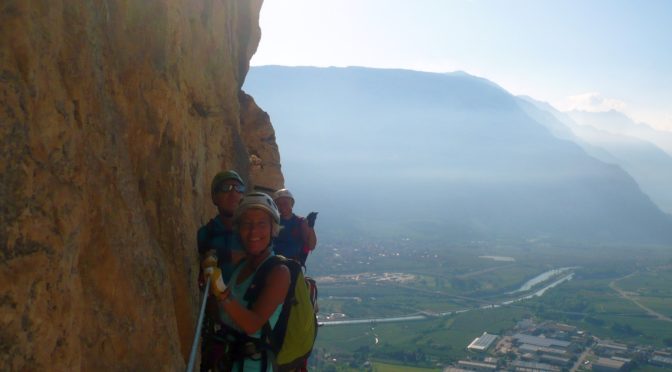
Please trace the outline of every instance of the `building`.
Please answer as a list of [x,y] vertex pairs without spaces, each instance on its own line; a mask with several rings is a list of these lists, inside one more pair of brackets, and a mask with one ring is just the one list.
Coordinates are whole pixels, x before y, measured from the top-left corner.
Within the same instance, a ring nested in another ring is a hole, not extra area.
[[459,361],[458,362],[458,367],[474,371],[493,371],[497,370],[497,366],[492,364],[479,362],[469,361],[465,360],[461,360]]
[[611,359],[609,358],[603,358],[601,357],[592,363],[592,370],[598,372],[614,372],[625,371],[625,367],[626,363],[624,361]]
[[519,360],[515,360],[512,364],[516,371],[525,372],[557,372],[562,371],[560,367],[550,365],[545,363],[531,362],[527,362]]
[[628,356],[629,351],[628,350],[628,346],[626,345],[601,341],[596,345],[594,349],[598,355],[609,357],[614,356]]
[[672,357],[668,357],[661,355],[655,355],[651,357],[649,362],[654,365],[668,368],[672,368]]
[[567,366],[572,364],[570,359],[569,358],[554,356],[546,354],[543,354],[539,356],[539,361],[542,362],[553,365],[562,366]]
[[536,326],[536,324],[534,320],[527,318],[529,319],[524,319],[517,322],[515,326],[516,329],[521,330],[528,330]]
[[553,323],[549,328],[555,329],[555,330],[569,333],[573,333],[577,331],[577,327],[561,323]]
[[488,349],[498,337],[497,335],[487,334],[489,333],[485,332],[480,336],[473,340],[467,347],[468,350],[475,351],[479,351],[483,352],[488,350]]
[[564,350],[571,344],[570,342],[549,338],[535,336],[518,333],[513,336],[513,339],[520,345],[533,345],[530,347],[552,348]]
[[539,353],[552,354],[556,356],[564,356],[571,355],[566,350],[547,347],[538,346],[529,344],[522,344],[518,346],[518,351],[521,353]]

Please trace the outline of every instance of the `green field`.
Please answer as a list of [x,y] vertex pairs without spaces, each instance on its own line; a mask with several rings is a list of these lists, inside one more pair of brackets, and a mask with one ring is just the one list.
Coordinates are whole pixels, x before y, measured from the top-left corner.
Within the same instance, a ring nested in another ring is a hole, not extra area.
[[624,291],[634,294],[637,301],[643,305],[665,316],[672,317],[672,284],[672,267],[664,266],[663,267],[653,268],[646,270],[638,271],[627,277],[616,282],[617,287]]
[[637,298],[638,302],[654,311],[659,313],[665,316],[672,318],[672,297],[641,297],[641,296]]
[[617,282],[618,287],[626,291],[635,292],[643,296],[662,297],[668,298],[672,297],[672,286],[669,284],[672,283],[672,267],[661,267],[637,272],[631,276]]
[[[529,301],[526,305],[535,311],[536,315],[543,318],[561,320],[575,325],[599,337],[615,339],[627,343],[650,345],[660,347],[665,346],[664,340],[672,336],[672,322],[662,321],[651,317],[643,310],[630,301],[621,297],[608,286],[610,280],[579,280],[571,281],[549,291],[543,297]],[[654,303],[652,308],[659,306],[660,310],[669,311],[665,303]],[[658,282],[658,285],[667,287],[666,283]]]
[[427,320],[395,323],[382,323],[370,325],[325,326],[320,328],[316,345],[336,353],[365,353],[372,358],[388,360],[396,360],[405,359],[415,365],[429,365],[434,361],[448,362],[460,359],[469,355],[465,347],[484,332],[499,334],[512,327],[516,321],[529,314],[527,310],[515,307],[506,307],[497,309],[473,311],[452,316]]

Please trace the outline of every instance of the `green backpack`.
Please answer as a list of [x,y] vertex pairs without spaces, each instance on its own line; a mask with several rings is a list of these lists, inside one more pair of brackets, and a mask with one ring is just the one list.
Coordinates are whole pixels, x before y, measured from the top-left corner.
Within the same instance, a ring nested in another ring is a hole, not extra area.
[[290,371],[302,367],[312,351],[317,332],[317,323],[315,307],[311,299],[308,283],[303,274],[301,263],[278,255],[268,258],[258,270],[245,296],[250,309],[260,294],[269,273],[278,265],[285,265],[290,271],[291,280],[287,295],[282,305],[282,309],[275,326],[272,330],[268,322],[263,326],[261,337],[262,343],[275,354],[275,363],[280,371]]

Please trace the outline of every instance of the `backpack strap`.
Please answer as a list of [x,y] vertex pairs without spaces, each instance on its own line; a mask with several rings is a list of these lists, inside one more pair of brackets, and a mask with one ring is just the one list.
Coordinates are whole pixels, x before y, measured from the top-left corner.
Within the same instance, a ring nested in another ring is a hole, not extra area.
[[295,300],[295,288],[298,274],[302,272],[302,267],[297,261],[288,259],[280,255],[276,255],[268,258],[257,271],[253,280],[244,297],[248,304],[248,309],[251,309],[254,303],[260,295],[269,274],[277,265],[284,265],[290,270],[290,284],[287,294],[283,303],[281,312],[273,329],[267,321],[263,326],[261,330],[261,339],[272,352],[277,353],[282,345],[289,318],[288,314]]
[[215,236],[214,226],[216,217],[211,219],[210,219],[208,223],[206,225],[206,240],[207,244],[210,244],[210,242]]
[[277,266],[285,263],[288,260],[283,256],[275,255],[269,257],[257,270],[251,284],[245,293],[244,298],[248,303],[247,309],[251,309],[263,290],[268,276],[273,269]]
[[213,237],[213,232],[214,226],[213,228],[214,222],[214,217],[212,220],[211,218],[207,224],[206,223],[207,238],[210,239]]

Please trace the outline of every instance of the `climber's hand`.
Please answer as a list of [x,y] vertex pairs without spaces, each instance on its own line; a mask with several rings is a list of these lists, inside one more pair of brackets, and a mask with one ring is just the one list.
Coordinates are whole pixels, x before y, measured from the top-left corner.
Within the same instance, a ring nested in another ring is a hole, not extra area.
[[210,286],[210,290],[211,294],[212,294],[218,298],[222,297],[221,296],[227,288],[227,287],[223,280],[221,271],[218,267],[214,267],[212,273],[210,276],[211,285]]
[[306,218],[308,222],[308,226],[311,228],[313,228],[314,227],[318,212],[310,212]]

